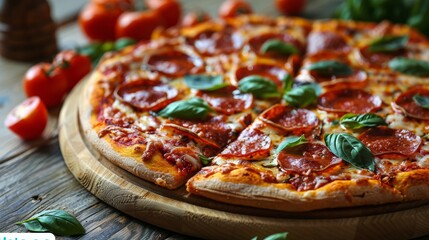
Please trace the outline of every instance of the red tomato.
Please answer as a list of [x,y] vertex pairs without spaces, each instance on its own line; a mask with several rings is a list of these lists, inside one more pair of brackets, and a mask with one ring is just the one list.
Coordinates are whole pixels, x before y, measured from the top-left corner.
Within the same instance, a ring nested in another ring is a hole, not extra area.
[[198,12],[190,12],[184,16],[183,20],[182,21],[182,26],[183,26],[187,27],[196,25],[196,24],[210,20],[211,18],[207,13],[200,11]]
[[119,38],[128,37],[126,38],[131,38],[138,41],[143,40],[149,40],[153,31],[155,30],[155,28],[162,25],[162,20],[160,17],[158,12],[150,10],[151,11],[139,12],[126,12],[121,15],[118,20],[116,26],[116,37]]
[[60,69],[56,67],[49,63],[40,63],[30,68],[26,73],[23,80],[23,85],[25,93],[29,97],[36,96],[40,97],[41,101],[48,107],[52,107],[61,104],[62,100],[67,92],[67,80],[65,76]]
[[115,28],[117,20],[122,13],[127,9],[122,7],[123,5],[119,4],[118,1],[114,1],[102,1],[92,2],[86,5],[80,13],[79,18],[79,25],[81,29],[84,33],[90,40],[97,41],[111,41],[115,40]]
[[68,92],[86,75],[91,71],[92,66],[91,61],[87,56],[81,55],[77,53],[73,50],[65,50],[56,55],[53,62],[55,66],[61,69],[65,76],[67,80]]
[[219,9],[219,17],[225,19],[238,16],[244,14],[250,14],[253,12],[250,4],[247,2],[243,0],[225,0],[221,5]]
[[149,9],[158,11],[163,20],[163,25],[167,28],[177,25],[181,16],[181,6],[179,2],[175,0],[145,0],[145,4]]
[[286,15],[299,15],[304,9],[306,1],[304,0],[275,0],[275,4],[277,9],[282,13]]
[[23,102],[17,106],[8,114],[4,123],[9,129],[20,137],[25,140],[32,140],[39,137],[43,132],[47,124],[48,118],[48,114],[47,110],[45,106],[39,97],[32,97],[27,99]]

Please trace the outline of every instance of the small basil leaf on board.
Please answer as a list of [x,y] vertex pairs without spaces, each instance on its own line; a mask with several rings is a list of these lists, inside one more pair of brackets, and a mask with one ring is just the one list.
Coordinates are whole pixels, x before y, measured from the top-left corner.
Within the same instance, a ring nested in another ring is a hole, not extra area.
[[429,62],[421,60],[400,57],[389,61],[388,65],[391,70],[399,72],[404,74],[418,76],[422,77],[423,76],[429,76]]
[[356,167],[360,168],[364,168],[374,172],[375,170],[375,165],[374,158],[369,149],[365,145],[352,135],[345,133],[331,133],[324,136],[325,143],[328,148],[333,154]]
[[281,95],[278,89],[276,84],[272,81],[263,77],[256,75],[250,75],[240,80],[238,84],[238,89],[239,87],[240,92],[253,94],[256,98],[264,99],[267,98],[273,98],[280,97]]
[[303,134],[300,137],[296,136],[289,137],[280,143],[275,152],[278,154],[282,151],[286,149],[290,148],[306,143],[307,141]]
[[198,156],[200,161],[206,166],[210,164],[212,160],[213,159],[205,156],[206,155],[200,154]]
[[408,41],[408,36],[386,36],[377,39],[370,43],[368,50],[371,52],[376,53],[387,53],[396,51],[404,48],[406,45]]
[[413,100],[415,101],[417,105],[421,106],[421,107],[429,109],[429,97],[423,96],[419,94],[417,94],[413,96]]
[[[276,233],[268,236],[263,239],[264,240],[287,240],[288,232],[282,232],[280,233]],[[252,240],[258,240],[258,237],[256,236],[251,239]]]
[[274,39],[270,40],[267,40],[261,47],[260,51],[263,55],[264,54],[268,52],[273,52],[283,55],[299,54],[299,50],[293,45],[288,43],[286,43],[280,40]]
[[213,111],[205,101],[199,98],[194,97],[186,100],[177,101],[170,104],[162,110],[157,113],[158,116],[164,117],[177,118],[185,120],[205,120],[207,117],[209,112]]
[[375,127],[381,125],[387,125],[384,119],[378,115],[370,113],[366,113],[368,114],[349,114],[343,115],[343,116],[340,120],[340,124],[343,126],[348,129],[359,129],[365,127]]
[[316,72],[318,75],[323,76],[348,76],[352,74],[353,74],[353,69],[348,65],[344,63],[334,60],[327,60],[323,61],[320,61],[312,64],[305,68],[307,69],[307,70]]
[[282,80],[283,86],[282,85],[283,92],[286,92],[292,89],[294,82],[294,80],[292,76],[288,73],[286,73],[286,74],[283,78]]
[[185,75],[184,80],[185,84],[190,88],[201,90],[212,91],[220,89],[226,86],[224,82],[223,77],[220,75],[216,75],[212,76],[208,75]]
[[40,232],[50,232],[56,235],[63,236],[81,235],[85,233],[85,230],[78,220],[74,216],[63,210],[47,210],[33,216],[29,219],[16,223],[24,225],[29,231]]
[[317,98],[317,94],[313,87],[307,85],[303,85],[292,89],[283,95],[283,99],[290,105],[296,107],[305,107],[315,102]]

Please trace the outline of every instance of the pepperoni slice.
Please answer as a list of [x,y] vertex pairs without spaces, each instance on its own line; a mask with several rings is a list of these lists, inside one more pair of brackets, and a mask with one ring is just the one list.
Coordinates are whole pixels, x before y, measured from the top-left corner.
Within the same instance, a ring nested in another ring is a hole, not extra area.
[[162,84],[156,81],[145,79],[140,80],[121,84],[116,89],[114,93],[115,97],[121,101],[130,105],[140,110],[145,111],[157,111],[163,108],[175,100],[178,95],[178,90],[166,84]]
[[405,49],[401,49],[393,52],[387,53],[374,53],[370,51],[369,50],[369,46],[365,46],[359,50],[358,61],[373,68],[382,68],[387,67],[387,63],[394,58],[398,57],[405,56],[407,55],[407,51]]
[[308,132],[315,128],[319,125],[319,120],[316,115],[316,114],[309,110],[305,109],[295,109],[291,107],[278,104],[272,107],[261,114],[259,118],[266,123],[279,129],[286,131],[291,131],[295,133],[301,133]]
[[421,87],[417,87],[409,90],[403,93],[399,96],[397,98],[392,104],[393,109],[402,113],[406,116],[418,119],[427,120],[429,120],[429,109],[420,106],[412,99],[416,95],[420,95],[425,97],[429,97],[429,90]]
[[350,50],[351,48],[350,47],[342,36],[336,33],[332,32],[313,32],[309,35],[308,40],[307,53],[309,54],[313,54],[318,53],[323,51],[334,52],[346,52]]
[[380,97],[374,96],[367,92],[359,89],[340,89],[327,92],[320,96],[318,100],[318,109],[329,112],[346,113],[350,113],[361,114],[366,113],[373,112],[379,109],[382,105],[382,101]]
[[254,37],[250,39],[248,43],[252,51],[259,55],[268,55],[272,57],[284,57],[284,56],[276,54],[277,53],[268,53],[262,54],[261,52],[261,48],[264,43],[269,40],[279,40],[285,43],[291,44],[298,48],[302,53],[304,49],[303,45],[297,40],[297,39],[290,35],[285,33],[268,33],[260,35]]
[[280,67],[275,65],[263,64],[253,64],[255,65],[250,65],[241,67],[237,69],[235,74],[236,76],[237,82],[244,78],[245,77],[252,75],[258,75],[271,80],[278,86],[282,86],[282,80],[286,75],[288,72],[284,69]]
[[408,130],[402,129],[392,129],[384,126],[380,126],[375,128],[372,128],[359,135],[358,139],[370,149],[374,156],[379,156],[388,154],[390,158],[395,155],[412,156],[416,154],[420,146],[422,141],[420,137],[416,135],[412,132]]
[[214,91],[201,91],[196,94],[204,99],[210,106],[218,112],[229,115],[241,112],[252,107],[253,103],[253,95],[246,93],[241,93],[237,92],[235,87],[230,86]]
[[368,76],[366,72],[364,71],[358,71],[360,70],[356,71],[351,75],[344,77],[338,77],[334,75],[333,75],[329,77],[323,76],[319,76],[317,73],[310,71],[310,73],[315,80],[317,82],[323,87],[330,90],[338,89],[343,88],[358,88],[358,89],[362,88],[366,86],[368,82]]
[[267,157],[270,153],[271,145],[271,141],[270,137],[261,131],[257,129],[250,128],[246,128],[240,135],[237,140],[228,145],[229,146],[218,155],[229,158],[239,158],[242,160],[259,160]]
[[188,38],[187,42],[195,47],[196,50],[201,54],[206,56],[210,56],[217,55],[223,53],[231,53],[236,51],[242,47],[243,41],[242,37],[236,33],[234,31],[232,28],[226,28],[219,31],[209,29],[201,32],[192,38]]
[[180,51],[172,49],[172,50],[159,53],[151,55],[147,63],[149,68],[154,71],[159,72],[170,77],[178,77],[183,76],[187,74],[194,74],[199,72],[202,68],[203,64],[201,59],[194,57],[192,57]]
[[326,146],[322,144],[312,143],[306,143],[280,152],[277,157],[277,160],[280,166],[283,171],[301,172],[314,171],[321,171],[331,166],[341,163],[342,159],[337,157],[329,151],[329,150]]

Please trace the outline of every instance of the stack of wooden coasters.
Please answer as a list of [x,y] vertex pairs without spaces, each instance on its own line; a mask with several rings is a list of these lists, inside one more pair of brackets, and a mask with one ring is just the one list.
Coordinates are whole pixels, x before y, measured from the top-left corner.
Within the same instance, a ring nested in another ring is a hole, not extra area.
[[57,52],[56,31],[56,26],[51,17],[50,6],[46,0],[0,0],[0,55],[6,58],[21,61],[37,61],[51,58]]

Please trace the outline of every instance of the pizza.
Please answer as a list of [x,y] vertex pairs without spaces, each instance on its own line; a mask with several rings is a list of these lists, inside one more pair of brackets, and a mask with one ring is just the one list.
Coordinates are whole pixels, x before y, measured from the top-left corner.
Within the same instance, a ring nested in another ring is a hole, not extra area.
[[429,86],[429,43],[425,37],[407,26],[388,23],[367,23],[333,20],[310,21],[298,18],[273,18],[256,15],[247,15],[220,21],[212,21],[189,27],[179,27],[155,31],[152,39],[105,56],[88,79],[79,107],[80,122],[87,141],[110,161],[134,175],[167,189],[185,188],[191,194],[230,204],[286,211],[303,211],[429,199]]

